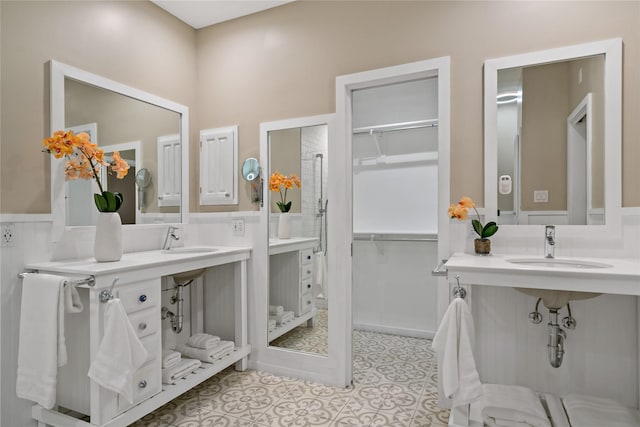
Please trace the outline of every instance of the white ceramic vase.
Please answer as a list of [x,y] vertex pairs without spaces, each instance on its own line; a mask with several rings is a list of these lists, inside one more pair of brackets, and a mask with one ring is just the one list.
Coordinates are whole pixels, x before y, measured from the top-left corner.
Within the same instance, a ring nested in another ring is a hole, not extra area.
[[279,214],[278,233],[278,238],[282,239],[286,239],[291,238],[291,217],[288,212],[284,212]]
[[99,212],[97,218],[95,239],[94,246],[94,256],[97,262],[105,262],[120,261],[122,254],[122,225],[120,215],[116,212]]

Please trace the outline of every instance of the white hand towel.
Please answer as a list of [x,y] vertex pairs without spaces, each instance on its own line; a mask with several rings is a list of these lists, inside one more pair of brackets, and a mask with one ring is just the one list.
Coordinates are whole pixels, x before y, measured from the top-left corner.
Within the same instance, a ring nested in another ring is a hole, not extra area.
[[174,367],[170,368],[162,369],[162,380],[164,384],[175,384],[177,380],[195,371],[200,367],[201,363],[199,360],[184,358],[182,358]]
[[214,347],[218,345],[220,341],[220,337],[204,333],[197,333],[189,338],[186,344],[192,347],[203,349],[209,349]]
[[97,354],[89,369],[88,376],[99,385],[122,395],[129,403],[133,403],[133,389],[132,378],[133,374],[147,359],[148,353],[138,338],[119,299],[115,298],[106,303],[104,314],[104,335],[99,347]]
[[282,306],[276,306],[270,305],[269,308],[269,314],[272,315],[279,315],[283,313],[284,311],[284,307]]
[[47,409],[51,409],[55,404],[56,398],[57,368],[66,364],[67,356],[64,335],[64,278],[59,276],[44,274],[26,274],[23,280],[20,321],[16,393],[18,397],[34,401]]
[[83,305],[80,298],[78,291],[73,284],[66,284],[64,287],[64,295],[65,313],[79,313],[83,311]]
[[588,427],[636,427],[640,426],[640,415],[637,410],[626,407],[613,400],[609,399],[575,394],[568,394],[562,398],[563,404],[570,422],[571,426]]
[[313,288],[314,292],[313,294],[315,298],[319,297],[323,297],[327,299],[326,285],[327,267],[327,261],[323,251],[319,251],[314,255],[313,264]]
[[162,351],[162,368],[171,368],[179,363],[181,356],[179,352],[167,349]]
[[[491,427],[497,426],[532,427],[551,427],[548,417],[537,394],[532,390],[526,387],[510,385],[494,384],[486,384],[482,386],[483,396],[483,407],[481,414],[484,422]],[[574,425],[582,427],[581,423]]]
[[178,346],[177,349],[183,356],[190,358],[197,359],[203,362],[209,363],[213,363],[217,360],[229,354],[234,350],[235,346],[234,342],[221,340],[217,347],[210,349],[199,349],[186,345]]
[[439,358],[438,367],[445,395],[449,398],[453,398],[453,405],[458,406],[473,402],[482,395],[482,386],[476,368],[472,350],[473,346],[474,329],[473,318],[465,301],[461,298],[455,298],[447,308],[431,346],[437,351]]

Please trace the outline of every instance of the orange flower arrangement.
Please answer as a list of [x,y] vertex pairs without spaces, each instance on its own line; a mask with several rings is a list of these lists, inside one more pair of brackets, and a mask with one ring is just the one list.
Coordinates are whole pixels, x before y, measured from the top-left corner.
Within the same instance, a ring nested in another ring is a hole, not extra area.
[[[297,175],[293,174],[287,176],[280,173],[276,170],[270,177],[269,185],[271,191],[280,193],[280,201],[275,202],[282,213],[289,212],[291,208],[291,201],[286,202],[287,191],[294,187],[301,188],[301,180]],[[284,192],[281,190],[284,186]]]
[[129,166],[121,157],[119,151],[114,151],[112,163],[104,161],[104,152],[96,144],[92,143],[88,134],[83,132],[76,135],[73,131],[58,130],[52,136],[43,140],[44,150],[58,159],[66,157],[65,172],[66,180],[85,179],[95,179],[101,194],[94,194],[94,201],[98,210],[102,212],[116,212],[122,204],[123,196],[119,193],[104,191],[99,177],[102,165],[107,166],[110,173],[115,172],[118,179],[124,178],[128,174]]
[[482,240],[492,236],[498,231],[498,227],[496,223],[492,221],[483,226],[479,220],[480,216],[472,199],[466,196],[461,198],[457,205],[450,205],[448,212],[450,218],[456,218],[459,220],[464,220],[468,218],[468,213],[469,209],[474,209],[478,219],[473,219],[472,224],[475,232],[479,235]]

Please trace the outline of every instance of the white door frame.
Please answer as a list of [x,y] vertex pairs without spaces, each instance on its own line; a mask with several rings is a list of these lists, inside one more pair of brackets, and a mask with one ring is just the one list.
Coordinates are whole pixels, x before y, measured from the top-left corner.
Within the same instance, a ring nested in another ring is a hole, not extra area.
[[[331,267],[328,273],[328,282],[334,284],[331,305],[331,318],[341,326],[338,330],[330,331],[330,340],[339,340],[337,351],[345,356],[335,368],[344,379],[346,384],[350,383],[352,378],[352,241],[353,229],[352,182],[353,167],[352,152],[352,91],[365,88],[436,76],[438,77],[438,241],[438,259],[444,259],[449,257],[449,219],[446,213],[446,208],[450,202],[450,56],[336,77],[336,135],[329,139],[329,150],[332,159],[329,163],[328,189],[333,201],[331,211],[328,216],[328,241],[333,243],[331,249],[328,253],[328,262]],[[437,298],[438,320],[442,317],[449,302],[447,279],[441,276],[438,280]]]
[[[592,94],[588,93],[567,118],[567,207],[569,224],[581,224],[573,221],[574,216],[584,214],[586,224],[590,226],[590,211],[592,207],[592,104]],[[576,128],[578,123],[585,117],[586,132],[583,138]],[[586,197],[571,197],[579,193]],[[586,172],[586,183],[583,175],[582,171]]]

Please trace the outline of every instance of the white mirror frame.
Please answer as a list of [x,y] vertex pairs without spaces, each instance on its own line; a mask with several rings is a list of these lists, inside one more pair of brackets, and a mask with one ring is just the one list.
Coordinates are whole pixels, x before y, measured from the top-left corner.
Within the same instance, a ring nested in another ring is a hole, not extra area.
[[[264,265],[257,268],[262,273],[256,277],[256,306],[254,307],[255,317],[256,344],[253,349],[251,367],[256,369],[338,386],[344,386],[341,375],[336,368],[343,361],[338,350],[340,346],[338,329],[345,326],[339,324],[339,318],[337,314],[341,309],[339,301],[333,300],[329,309],[332,313],[328,320],[328,354],[320,354],[306,353],[289,349],[269,346],[267,329],[268,309],[269,259],[269,219],[271,206],[268,202],[269,196],[263,193],[264,205],[261,209],[258,245],[254,246],[254,251],[265,256]],[[270,169],[268,140],[270,131],[328,124],[328,139],[335,137],[335,114],[329,114],[260,123],[260,163],[265,175],[264,179],[268,181],[268,174]],[[337,295],[337,285],[328,281],[328,295]],[[268,183],[263,188],[264,193],[269,191]]]
[[[616,38],[606,40],[487,60],[484,65],[484,173],[485,221],[497,221],[497,105],[496,101],[497,91],[497,75],[499,70],[568,60],[603,54],[605,55],[605,80],[604,84],[605,96],[604,114],[605,124],[605,225],[561,225],[562,236],[575,237],[585,235],[585,227],[589,227],[588,235],[594,237],[609,237],[621,235],[621,150],[622,140],[621,136],[622,110],[622,39]],[[500,225],[502,229],[509,230],[521,237],[539,237],[541,225]]]
[[[181,153],[182,160],[181,175],[181,203],[180,214],[182,223],[186,223],[188,218],[189,204],[189,179],[188,164],[189,160],[188,135],[188,107],[143,91],[51,59],[50,64],[50,132],[65,128],[65,78],[76,80],[152,104],[168,110],[177,112],[180,116]],[[52,241],[56,242],[61,239],[66,229],[64,162],[51,157],[51,187]]]

